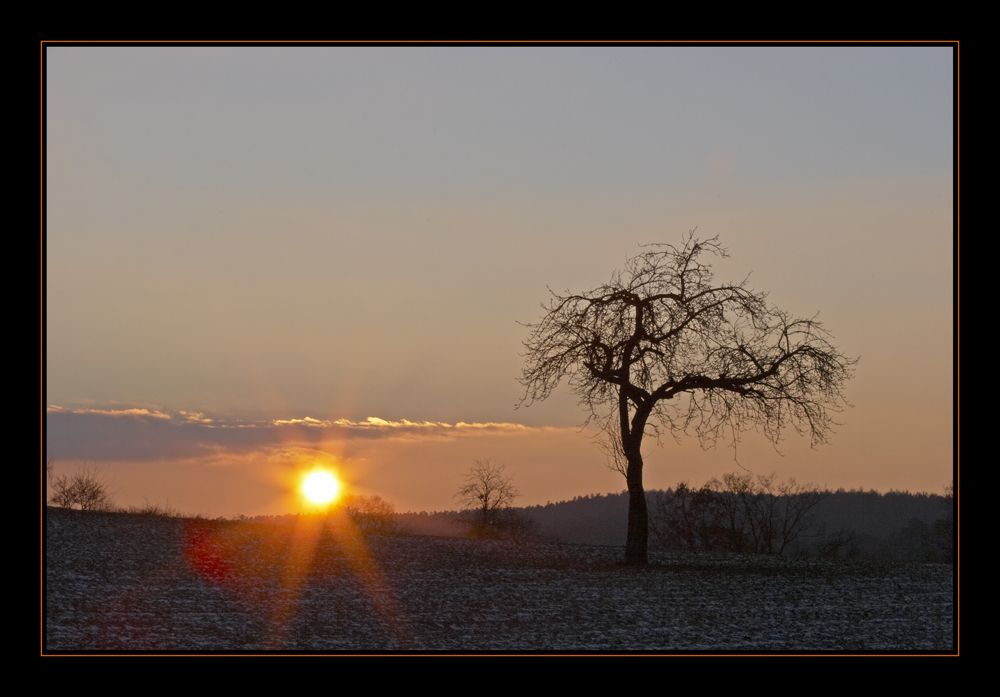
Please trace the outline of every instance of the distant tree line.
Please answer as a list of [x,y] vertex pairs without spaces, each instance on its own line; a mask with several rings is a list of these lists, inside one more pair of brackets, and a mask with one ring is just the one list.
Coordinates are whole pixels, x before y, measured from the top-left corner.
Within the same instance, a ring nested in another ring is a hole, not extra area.
[[[769,537],[771,553],[819,556],[834,558],[871,558],[913,561],[949,562],[953,560],[954,503],[950,487],[945,495],[898,491],[882,492],[858,490],[816,491],[815,487],[802,487],[797,501],[762,495],[758,479],[748,482],[746,473],[740,483],[730,480],[739,495],[720,496],[729,489],[723,476],[713,486],[692,487],[686,484],[664,491],[647,491],[653,549],[714,549],[724,552],[733,548],[766,553]],[[542,539],[585,544],[622,545],[626,541],[621,528],[628,512],[628,493],[584,495],[570,500],[523,508],[523,513],[538,522]],[[820,500],[800,518],[795,540],[781,533],[787,507],[787,522],[794,523],[797,513],[817,493]],[[443,513],[429,516],[427,524],[446,517]],[[415,529],[422,529],[422,520],[414,519]],[[665,524],[673,518],[674,528],[668,531]],[[727,501],[730,506],[727,514],[721,504]],[[750,523],[756,519],[756,538]],[[779,486],[776,480],[771,482],[772,492]]]
[[[955,563],[954,489],[948,486],[944,496],[926,493],[826,490],[798,485],[793,479],[778,483],[774,474],[763,476],[731,473],[695,489],[683,481],[673,489],[646,492],[655,546],[667,550],[810,555],[834,558],[877,558],[904,561]],[[501,465],[481,460],[471,469],[457,498],[475,506],[464,511],[398,514],[393,504],[377,496],[346,496],[338,505],[360,533],[377,535],[419,533],[522,541],[533,538],[576,543],[615,545],[624,544],[621,522],[628,513],[628,493],[584,496],[543,506],[517,508],[510,505],[517,494]],[[154,504],[124,508],[115,505],[111,483],[96,466],[84,466],[73,474],[54,475],[51,460],[46,467],[50,505],[85,510],[181,517],[180,511]],[[279,516],[238,517],[241,521],[275,523],[296,521],[298,514]]]
[[[696,491],[683,482],[672,490],[651,493],[652,527],[661,547],[668,550],[677,550],[772,554],[794,553],[831,558],[851,558],[870,557],[903,561],[953,562],[953,501],[950,487],[945,497],[894,491],[884,495],[874,492],[823,491],[813,486],[800,486],[792,479],[780,484],[773,474],[765,476],[731,473],[710,481]],[[905,528],[892,527],[894,518],[897,522],[911,511]],[[862,533],[850,524],[866,523]],[[929,522],[913,514],[920,509]],[[871,534],[881,528],[881,535]]]
[[377,495],[358,495],[350,494],[342,497],[330,511],[318,513],[292,513],[281,515],[239,516],[238,520],[251,523],[277,525],[296,525],[303,519],[324,519],[331,515],[343,515],[357,531],[364,535],[393,535],[408,534],[409,528],[399,520],[394,504]]

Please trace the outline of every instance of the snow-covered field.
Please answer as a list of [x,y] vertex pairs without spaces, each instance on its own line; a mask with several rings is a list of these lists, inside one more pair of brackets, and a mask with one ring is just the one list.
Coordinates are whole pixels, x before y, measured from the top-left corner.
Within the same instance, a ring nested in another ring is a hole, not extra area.
[[429,537],[359,537],[347,527],[317,523],[283,526],[82,512],[49,508],[46,516],[45,651],[265,651],[374,652],[387,651],[470,652],[816,652],[892,651],[947,652],[954,650],[954,569],[943,565],[878,566],[776,559],[657,555],[646,569],[616,567],[623,551],[609,547],[491,542]]

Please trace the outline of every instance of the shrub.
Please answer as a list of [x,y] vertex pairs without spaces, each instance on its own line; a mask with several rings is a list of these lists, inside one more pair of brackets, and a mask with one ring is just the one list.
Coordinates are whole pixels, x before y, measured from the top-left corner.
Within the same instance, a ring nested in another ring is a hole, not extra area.
[[782,554],[813,525],[809,513],[827,494],[812,486],[801,487],[793,478],[784,483],[777,483],[774,475],[731,474],[724,475],[723,480],[713,479],[696,492],[682,482],[674,491],[662,492],[652,502],[652,528],[663,546],[672,549],[740,552],[764,554]]
[[402,531],[395,519],[395,509],[393,504],[376,495],[370,496],[352,496],[346,497],[342,504],[343,508],[359,531],[366,534],[377,534],[381,535],[398,534]]
[[144,499],[144,506],[138,506],[134,505],[126,508],[123,507],[116,510],[127,513],[155,517],[161,517],[180,518],[185,516],[179,509],[173,508],[169,505],[169,501],[163,505],[150,503]]
[[518,509],[506,508],[494,512],[487,522],[483,522],[480,511],[467,511],[457,520],[461,525],[465,526],[471,536],[477,539],[505,539],[517,542],[522,542],[539,537],[539,526],[537,522]]
[[86,510],[110,511],[115,510],[113,493],[110,489],[111,483],[101,475],[100,470],[95,466],[83,466],[73,476],[61,475],[51,478],[50,486],[52,493],[49,501],[56,506]]

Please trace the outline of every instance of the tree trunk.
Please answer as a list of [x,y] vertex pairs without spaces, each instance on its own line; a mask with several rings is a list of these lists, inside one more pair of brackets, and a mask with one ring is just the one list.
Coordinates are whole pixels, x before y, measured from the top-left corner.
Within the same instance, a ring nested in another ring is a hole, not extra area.
[[626,547],[624,565],[637,566],[647,564],[648,534],[648,510],[642,480],[643,462],[641,452],[641,443],[651,406],[647,405],[637,410],[630,423],[629,418],[628,400],[623,389],[619,396],[619,409],[622,449],[627,461],[626,477],[629,494],[629,508]]
[[648,517],[647,504],[642,481],[642,472],[643,464],[641,456],[637,451],[629,454],[626,478],[629,494],[629,502],[627,536],[624,564],[630,566],[647,565],[648,535]]

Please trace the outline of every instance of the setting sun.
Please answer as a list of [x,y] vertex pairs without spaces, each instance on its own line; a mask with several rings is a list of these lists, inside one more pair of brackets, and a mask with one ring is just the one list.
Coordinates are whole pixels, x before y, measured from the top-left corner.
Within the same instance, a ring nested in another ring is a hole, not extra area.
[[307,498],[316,503],[327,503],[337,496],[339,486],[337,481],[330,473],[319,471],[311,474],[307,477],[303,485],[303,490]]

